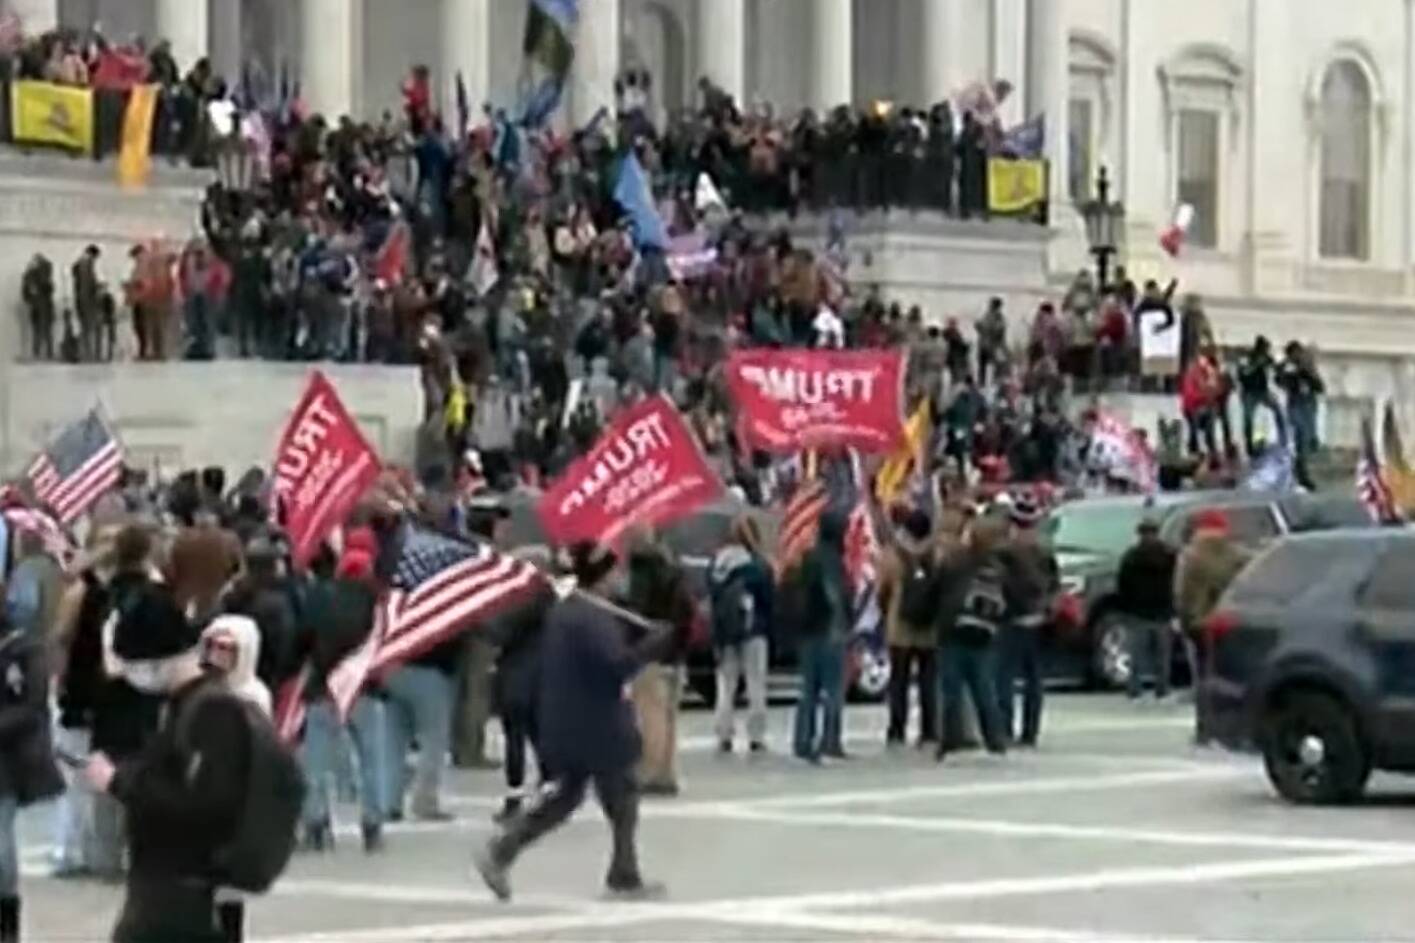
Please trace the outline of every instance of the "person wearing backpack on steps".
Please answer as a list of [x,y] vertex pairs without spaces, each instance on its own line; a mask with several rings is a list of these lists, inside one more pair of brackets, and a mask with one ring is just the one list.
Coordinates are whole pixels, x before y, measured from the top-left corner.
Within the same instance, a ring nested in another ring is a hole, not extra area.
[[891,668],[889,688],[889,716],[886,740],[888,746],[902,744],[906,738],[911,673],[918,689],[921,714],[919,745],[935,744],[938,739],[937,668],[934,625],[941,596],[938,578],[938,555],[932,539],[932,521],[926,512],[915,509],[907,515],[898,534],[896,544],[889,551],[880,572],[879,593],[886,610],[886,632]]
[[[998,755],[1006,752],[996,686],[997,638],[1009,615],[1005,595],[1005,569],[1000,550],[1006,535],[1005,523],[986,517],[973,521],[965,538],[966,547],[957,559],[946,562],[943,585],[956,587],[959,601],[956,615],[941,633],[939,676],[942,697],[946,704],[959,704],[965,687],[974,705],[980,730],[988,751]],[[936,758],[942,760],[949,751],[948,743],[941,743]]]
[[769,657],[769,629],[773,619],[774,585],[769,567],[762,555],[759,529],[752,518],[743,514],[733,522],[730,542],[723,546],[714,557],[709,574],[712,642],[717,663],[716,682],[715,729],[721,754],[733,751],[735,697],[740,679],[745,678],[748,701],[747,733],[752,754],[764,753],[767,718],[767,680]]

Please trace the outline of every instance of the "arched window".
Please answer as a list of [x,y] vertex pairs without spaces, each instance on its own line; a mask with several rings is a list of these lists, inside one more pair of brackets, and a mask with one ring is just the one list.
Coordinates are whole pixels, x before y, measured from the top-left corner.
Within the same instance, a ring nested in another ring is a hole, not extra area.
[[1367,75],[1355,61],[1344,60],[1331,64],[1324,77],[1321,95],[1320,206],[1319,251],[1323,258],[1369,259],[1371,219],[1372,91]]

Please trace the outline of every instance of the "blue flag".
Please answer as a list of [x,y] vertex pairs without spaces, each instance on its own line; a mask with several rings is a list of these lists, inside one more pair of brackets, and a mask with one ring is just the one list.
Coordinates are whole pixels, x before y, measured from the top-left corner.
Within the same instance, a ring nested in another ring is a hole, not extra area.
[[614,191],[614,199],[630,218],[635,246],[640,249],[651,248],[663,251],[668,247],[668,238],[665,225],[655,205],[646,176],[636,155],[631,150],[621,161],[618,177]]
[[575,55],[575,35],[580,13],[578,0],[530,0],[523,45],[524,60],[520,91],[519,124],[533,128],[542,125],[559,106]]

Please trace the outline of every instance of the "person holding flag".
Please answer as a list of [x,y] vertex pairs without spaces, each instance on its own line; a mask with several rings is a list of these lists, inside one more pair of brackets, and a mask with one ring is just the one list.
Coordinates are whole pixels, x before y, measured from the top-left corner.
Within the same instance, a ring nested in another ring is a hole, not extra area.
[[851,585],[846,564],[847,517],[839,509],[829,508],[820,516],[816,542],[801,562],[798,571],[787,579],[793,582],[795,627],[800,646],[801,689],[797,707],[793,739],[795,756],[810,763],[820,764],[822,757],[845,759],[843,744],[843,708],[845,647],[854,624]]

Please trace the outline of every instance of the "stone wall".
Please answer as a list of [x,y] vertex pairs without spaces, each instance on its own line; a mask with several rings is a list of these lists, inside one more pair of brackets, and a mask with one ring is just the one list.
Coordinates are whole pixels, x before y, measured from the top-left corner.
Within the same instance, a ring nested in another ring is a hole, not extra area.
[[[168,469],[214,464],[234,471],[270,462],[278,438],[312,368],[304,364],[228,361],[211,363],[133,363],[109,365],[21,365],[11,367],[0,410],[0,469],[12,474],[61,429],[98,402],[111,420],[133,465],[148,468],[155,462]],[[417,427],[422,417],[421,392],[417,368],[322,365],[372,446],[388,461],[412,462]]]

